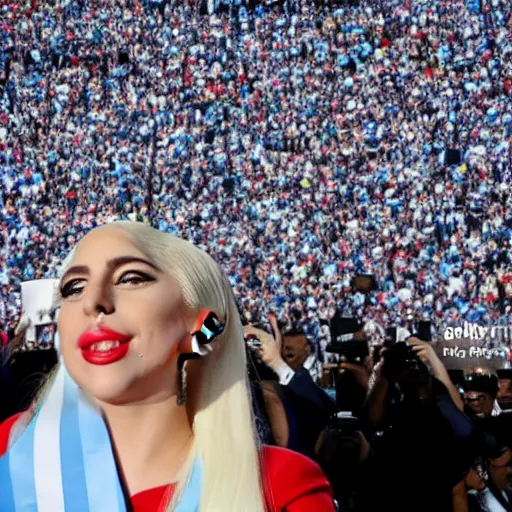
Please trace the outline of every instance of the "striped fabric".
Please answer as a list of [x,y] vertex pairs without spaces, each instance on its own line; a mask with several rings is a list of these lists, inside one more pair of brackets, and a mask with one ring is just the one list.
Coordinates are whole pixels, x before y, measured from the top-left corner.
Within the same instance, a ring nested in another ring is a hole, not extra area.
[[[41,407],[28,426],[0,460],[0,511],[6,512],[126,512],[127,508],[107,428],[100,413],[83,399],[77,386],[66,371],[65,366],[61,364],[53,384]],[[193,512],[198,510],[202,481],[201,463],[196,459],[190,480],[177,510],[181,512]]]

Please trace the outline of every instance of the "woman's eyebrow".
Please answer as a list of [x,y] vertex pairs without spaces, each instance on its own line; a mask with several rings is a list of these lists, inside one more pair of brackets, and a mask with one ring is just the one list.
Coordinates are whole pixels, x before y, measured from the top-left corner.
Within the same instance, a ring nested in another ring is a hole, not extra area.
[[125,264],[135,262],[142,263],[147,265],[151,267],[155,270],[160,272],[160,269],[152,262],[146,259],[134,256],[123,256],[115,258],[108,261],[107,264],[109,271],[113,271],[118,267]]
[[[107,262],[107,267],[109,272],[111,272],[120,266],[124,265],[124,264],[136,262],[145,264],[151,267],[160,273],[161,271],[155,264],[148,260],[139,257],[133,256],[121,256],[112,259]],[[61,278],[62,283],[68,275],[89,275],[90,273],[89,267],[82,265],[75,265],[77,266],[70,267]]]

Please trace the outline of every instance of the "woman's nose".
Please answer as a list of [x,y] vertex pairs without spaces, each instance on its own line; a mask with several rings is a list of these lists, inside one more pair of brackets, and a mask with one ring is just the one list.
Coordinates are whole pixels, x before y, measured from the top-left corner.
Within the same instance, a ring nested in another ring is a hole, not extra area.
[[96,285],[92,284],[86,289],[83,304],[84,312],[87,316],[94,317],[101,313],[108,315],[115,311],[113,296],[113,294],[109,287],[102,284],[98,284]]

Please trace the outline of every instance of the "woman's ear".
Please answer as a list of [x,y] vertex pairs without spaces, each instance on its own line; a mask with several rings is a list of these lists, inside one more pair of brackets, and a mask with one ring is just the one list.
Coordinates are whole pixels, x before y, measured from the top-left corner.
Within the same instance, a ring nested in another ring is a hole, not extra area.
[[224,325],[219,319],[217,315],[212,311],[208,309],[203,309],[198,312],[190,334],[184,341],[184,345],[179,352],[195,354],[199,356],[203,356],[213,351],[214,344],[212,344],[216,337],[220,335],[224,329]]

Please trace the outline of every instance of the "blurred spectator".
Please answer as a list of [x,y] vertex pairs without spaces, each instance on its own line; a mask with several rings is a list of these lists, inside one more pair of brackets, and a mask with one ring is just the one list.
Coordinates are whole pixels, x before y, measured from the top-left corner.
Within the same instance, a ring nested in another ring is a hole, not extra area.
[[499,388],[498,379],[495,375],[476,373],[472,373],[466,376],[465,383],[465,401],[475,417],[480,419],[498,415],[501,411],[496,401]]
[[501,409],[505,411],[509,411],[512,407],[512,370],[498,370],[497,373],[499,381],[499,388],[497,396],[497,400],[499,405]]
[[454,494],[454,512],[505,512],[509,510],[512,502],[512,451],[511,436],[512,426],[509,414],[490,418],[486,427],[486,434],[492,437],[492,447],[489,451],[482,453],[475,459],[475,463],[465,478],[456,488]]
[[1,355],[0,360],[0,364],[4,363],[7,356],[8,342],[8,337],[7,333],[4,329],[3,324],[0,323],[0,353]]
[[316,446],[318,461],[332,485],[335,498],[341,506],[341,510],[351,510],[364,511],[364,499],[361,492],[369,482],[369,478],[373,477],[368,468],[372,466],[372,457],[370,447],[362,432],[358,428],[356,417],[345,417],[337,418],[322,432]]
[[248,373],[252,391],[253,401],[253,408],[255,412],[256,422],[256,426],[262,443],[270,445],[275,445],[283,447],[287,447],[289,442],[289,428],[285,409],[280,395],[278,375],[269,367],[261,361],[251,349],[247,347],[248,369]]

